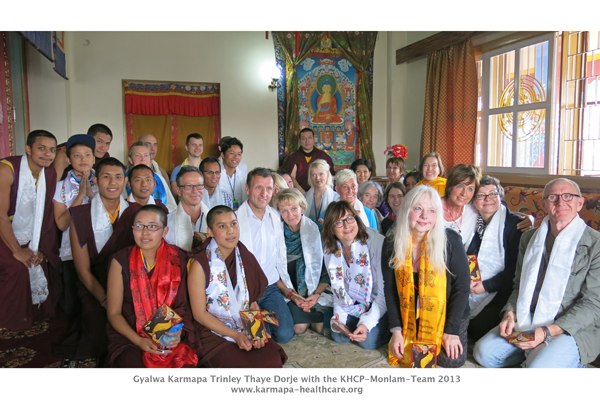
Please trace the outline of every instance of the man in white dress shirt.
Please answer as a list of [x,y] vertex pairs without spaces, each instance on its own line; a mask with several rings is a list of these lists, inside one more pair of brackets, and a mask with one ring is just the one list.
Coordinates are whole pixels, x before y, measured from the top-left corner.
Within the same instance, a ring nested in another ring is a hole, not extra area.
[[272,336],[278,343],[287,343],[294,337],[293,319],[280,288],[286,287],[281,278],[287,269],[287,260],[285,242],[280,216],[269,204],[273,195],[274,185],[271,170],[264,168],[254,168],[248,175],[246,189],[248,200],[241,205],[237,212],[238,220],[240,227],[240,240],[256,258],[268,280],[268,286],[258,302],[261,309],[269,310],[275,312],[279,321],[279,326],[267,325]]

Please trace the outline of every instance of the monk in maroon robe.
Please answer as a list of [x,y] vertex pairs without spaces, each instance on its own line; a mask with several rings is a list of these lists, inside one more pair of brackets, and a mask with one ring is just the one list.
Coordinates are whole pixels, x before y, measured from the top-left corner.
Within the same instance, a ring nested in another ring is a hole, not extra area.
[[287,157],[282,168],[286,172],[302,187],[305,192],[311,188],[308,182],[308,170],[310,163],[318,159],[324,160],[329,164],[331,176],[335,175],[334,165],[330,156],[325,152],[315,147],[315,133],[309,128],[305,128],[300,131],[300,141],[301,147],[296,151]]
[[[57,142],[55,137],[49,132],[37,129],[28,135],[25,155],[8,157],[0,161],[0,309],[0,328],[6,328],[15,331],[30,328],[35,320],[53,316],[55,311],[55,301],[58,297],[56,284],[60,263],[58,252],[58,231],[54,221],[52,200],[56,183],[56,171],[50,167],[55,157]],[[36,181],[44,171],[45,191],[43,215],[33,215],[33,219],[42,218],[38,251],[34,252],[28,247],[28,243],[20,243],[15,234],[12,223],[17,207],[17,196],[20,189],[19,185],[21,174],[31,174]],[[39,306],[33,306],[28,266],[40,264],[48,281],[49,297]],[[25,157],[29,171],[23,171],[21,165]]]
[[[207,303],[221,302],[227,305],[230,301],[229,297],[236,294],[231,292],[216,299],[209,293],[211,276],[210,262],[215,262],[214,258],[209,262],[207,249],[215,247],[214,240],[223,259],[227,275],[231,280],[231,289],[245,283],[248,293],[247,301],[251,309],[258,309],[257,302],[267,286],[267,279],[256,259],[239,240],[239,226],[233,210],[225,206],[215,206],[207,215],[208,232],[210,236],[203,244],[198,253],[194,255],[194,261],[190,267],[188,279],[188,290],[192,311],[195,321],[197,344],[198,342],[199,365],[211,368],[227,367],[232,368],[279,368],[287,361],[287,354],[273,339],[251,341],[244,332],[229,327],[207,309]],[[238,264],[236,248],[243,265],[245,280],[237,274]],[[223,273],[216,276],[218,280],[227,280]]]
[[[71,218],[70,232],[73,260],[79,277],[78,288],[78,293],[81,303],[82,316],[81,335],[78,348],[74,357],[78,359],[93,357],[101,364],[106,353],[107,342],[106,335],[106,291],[109,260],[117,251],[134,243],[131,231],[131,224],[134,210],[129,210],[125,201],[121,196],[125,182],[125,168],[120,161],[111,157],[104,160],[100,163],[96,172],[99,193],[90,203],[70,208]],[[104,218],[103,212],[107,215],[112,225],[111,234],[100,250],[96,243],[96,227],[97,221],[92,221],[93,209],[100,209],[102,213],[98,216]]]

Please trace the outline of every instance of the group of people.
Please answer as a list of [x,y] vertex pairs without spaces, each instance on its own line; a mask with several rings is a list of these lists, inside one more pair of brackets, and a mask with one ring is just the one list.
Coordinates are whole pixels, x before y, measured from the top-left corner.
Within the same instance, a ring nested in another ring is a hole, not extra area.
[[[341,343],[353,342],[368,350],[387,344],[390,365],[412,366],[413,346],[428,346],[441,367],[459,367],[465,363],[468,342],[475,343],[474,356],[482,366],[579,366],[595,359],[600,352],[600,234],[585,225],[577,215],[584,202],[577,184],[561,177],[548,183],[544,190],[544,205],[549,215],[534,231],[531,219],[512,213],[504,203],[501,183],[472,165],[457,164],[446,175],[438,153],[424,155],[419,170],[406,173],[403,158],[391,157],[386,164],[388,183],[384,190],[371,179],[371,163],[361,159],[334,174],[333,162],[325,152],[316,148],[314,133],[307,127],[300,132],[300,148],[286,159],[280,174],[262,167],[249,170],[242,161],[243,145],[236,137],[223,137],[219,144],[220,158],[203,157],[203,137],[195,132],[186,137],[187,158],[168,175],[154,160],[159,148],[155,136],[143,135],[129,147],[127,165],[107,154],[113,134],[107,126],[95,123],[85,135],[74,135],[60,147],[51,133],[40,130],[29,133],[24,156],[5,158],[0,165],[0,257],[0,301],[11,306],[0,310],[0,329],[22,330],[30,327],[35,319],[54,316],[57,302],[76,327],[73,357],[95,357],[101,365],[116,367],[281,367],[288,359],[281,345],[311,329]],[[263,322],[267,335],[254,336],[243,327],[242,312],[268,313],[276,318]],[[159,339],[147,333],[147,327],[165,307],[170,310]],[[526,330],[534,332],[524,340],[514,339]]]

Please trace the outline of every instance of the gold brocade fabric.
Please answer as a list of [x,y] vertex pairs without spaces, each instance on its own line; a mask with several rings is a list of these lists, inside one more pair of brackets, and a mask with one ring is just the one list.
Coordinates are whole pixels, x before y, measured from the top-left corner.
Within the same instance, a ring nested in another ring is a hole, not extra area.
[[433,270],[427,256],[427,248],[423,244],[418,274],[419,278],[418,288],[420,307],[416,308],[414,273],[412,258],[412,249],[407,255],[406,260],[399,266],[395,265],[395,276],[400,306],[400,313],[402,321],[402,329],[404,340],[404,357],[399,360],[388,347],[388,363],[392,366],[411,367],[412,344],[416,342],[436,345],[436,356],[441,348],[441,341],[444,329],[446,313],[446,275],[444,270],[440,273]]

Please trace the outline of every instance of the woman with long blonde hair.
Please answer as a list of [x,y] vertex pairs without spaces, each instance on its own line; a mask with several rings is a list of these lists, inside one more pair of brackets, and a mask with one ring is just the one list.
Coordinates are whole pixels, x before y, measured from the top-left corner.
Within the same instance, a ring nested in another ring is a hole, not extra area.
[[435,189],[422,184],[409,191],[401,205],[397,220],[395,234],[386,238],[382,253],[382,269],[389,324],[392,335],[388,348],[389,363],[394,366],[411,367],[411,354],[414,344],[434,345],[438,365],[445,367],[461,367],[466,360],[467,330],[469,319],[468,299],[470,278],[467,258],[459,234],[444,227],[442,202]]

